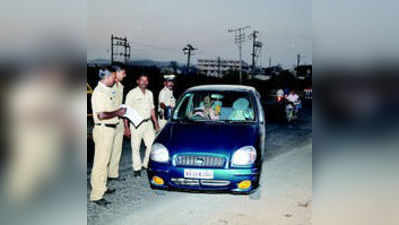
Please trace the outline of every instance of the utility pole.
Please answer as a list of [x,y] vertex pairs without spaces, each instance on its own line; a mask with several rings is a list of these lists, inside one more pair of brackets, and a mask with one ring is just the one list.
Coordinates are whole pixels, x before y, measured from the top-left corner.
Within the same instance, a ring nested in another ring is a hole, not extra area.
[[259,32],[255,30],[255,31],[252,32],[250,37],[251,37],[253,42],[252,45],[252,55],[251,53],[252,59],[252,73],[254,73],[255,69],[255,59],[256,55],[255,51],[256,41],[257,35]]
[[269,60],[269,67],[271,67],[272,60],[270,55]]
[[244,26],[246,27],[242,27],[234,29],[229,29],[228,31],[229,33],[234,32],[235,44],[237,44],[239,51],[239,79],[240,85],[242,82],[242,44],[245,40],[246,35],[245,34],[245,29],[249,29],[251,27],[249,26]]
[[220,71],[221,64],[221,60],[219,56],[217,59],[218,74],[218,77],[222,77],[221,74],[221,69]]
[[192,53],[190,52],[197,50],[197,48],[195,48],[190,44],[188,44],[182,49],[185,55],[187,55],[187,71],[189,74],[190,70],[190,61],[191,55]]
[[[114,36],[112,33],[111,36],[111,65],[119,58],[123,58],[123,62],[126,64],[127,64],[130,58],[131,54],[131,47],[126,37],[122,38],[123,37]],[[120,48],[123,48],[123,51],[120,51]]]
[[252,40],[253,41],[252,46],[252,55],[251,53],[252,59],[252,69],[251,71],[252,75],[255,75],[256,65],[256,59],[259,55],[259,52],[263,45],[263,43],[259,41],[257,41],[257,39],[259,31],[254,30],[251,34],[250,37]]
[[300,64],[301,58],[301,55],[299,54],[297,54],[297,68]]

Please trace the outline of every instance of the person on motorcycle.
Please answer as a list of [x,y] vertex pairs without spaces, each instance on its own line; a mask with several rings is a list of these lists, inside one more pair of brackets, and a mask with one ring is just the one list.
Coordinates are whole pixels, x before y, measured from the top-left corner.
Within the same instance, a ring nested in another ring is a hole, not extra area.
[[289,102],[295,107],[295,112],[298,112],[301,107],[301,102],[299,96],[295,91],[296,90],[291,90],[289,94],[285,97],[288,101]]
[[277,102],[281,102],[283,100],[284,96],[284,90],[282,89],[278,89],[276,93],[276,98]]

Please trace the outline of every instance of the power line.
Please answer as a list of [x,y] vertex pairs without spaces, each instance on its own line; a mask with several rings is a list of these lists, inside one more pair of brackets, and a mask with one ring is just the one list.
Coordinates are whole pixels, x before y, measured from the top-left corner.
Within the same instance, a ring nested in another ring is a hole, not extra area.
[[[124,63],[127,64],[130,58],[131,54],[131,47],[129,42],[126,37],[122,38],[123,37],[114,36],[112,33],[111,36],[111,66],[119,57],[119,59],[122,58],[124,59]],[[119,51],[121,50],[122,47],[123,51]]]

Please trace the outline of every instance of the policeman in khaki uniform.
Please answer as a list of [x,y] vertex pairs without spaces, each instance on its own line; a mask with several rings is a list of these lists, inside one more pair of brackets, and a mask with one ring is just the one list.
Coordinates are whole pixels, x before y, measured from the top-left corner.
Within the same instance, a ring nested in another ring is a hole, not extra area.
[[[136,110],[139,115],[145,120],[136,127],[132,124],[130,124],[130,130],[127,132],[131,134],[132,157],[133,167],[135,177],[141,176],[141,172],[142,168],[147,169],[150,153],[153,142],[155,138],[155,133],[152,121],[154,123],[156,131],[159,131],[159,125],[156,117],[154,103],[153,95],[151,91],[147,89],[148,83],[148,77],[145,75],[141,75],[137,80],[137,87],[133,89],[127,94],[125,104]],[[141,161],[140,152],[140,147],[142,138],[143,139],[146,147],[145,156],[143,162]],[[126,120],[125,123],[129,123]]]
[[158,107],[159,115],[159,122],[161,130],[166,124],[168,119],[166,116],[166,112],[169,108],[169,110],[174,109],[176,100],[173,94],[174,81],[175,75],[165,75],[164,78],[165,79],[164,84],[164,88],[160,91],[159,96],[159,103]]
[[[119,165],[121,157],[122,148],[124,131],[125,131],[123,119],[120,119],[118,124],[116,128],[116,132],[113,146],[110,158],[110,162],[108,168],[108,180],[119,180]],[[116,104],[121,105],[123,101],[123,90],[124,86],[121,83],[126,76],[126,70],[118,66],[114,66],[112,67],[115,72],[115,83],[112,88],[113,93],[115,94],[115,98]]]
[[93,113],[93,117],[95,125],[93,131],[93,138],[95,145],[95,150],[94,161],[91,176],[91,182],[92,190],[90,194],[90,200],[101,206],[105,206],[111,203],[103,198],[104,194],[109,194],[114,192],[116,190],[107,189],[107,185],[108,167],[112,150],[114,144],[116,133],[116,129],[120,122],[120,117],[126,113],[126,108],[121,108],[116,96],[112,88],[115,81],[115,74],[108,69],[100,69],[99,74],[100,80],[96,88],[94,89],[91,100]]

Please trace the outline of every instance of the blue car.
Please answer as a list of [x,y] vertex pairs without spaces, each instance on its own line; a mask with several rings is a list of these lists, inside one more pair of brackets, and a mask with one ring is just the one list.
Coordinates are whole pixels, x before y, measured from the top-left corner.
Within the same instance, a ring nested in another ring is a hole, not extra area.
[[258,187],[261,174],[261,170],[265,146],[265,118],[258,91],[251,87],[238,85],[208,85],[194,87],[185,91],[179,99],[169,121],[156,138],[151,150],[148,171],[148,176],[150,184],[153,189],[211,191],[218,191],[238,193],[250,193]]

